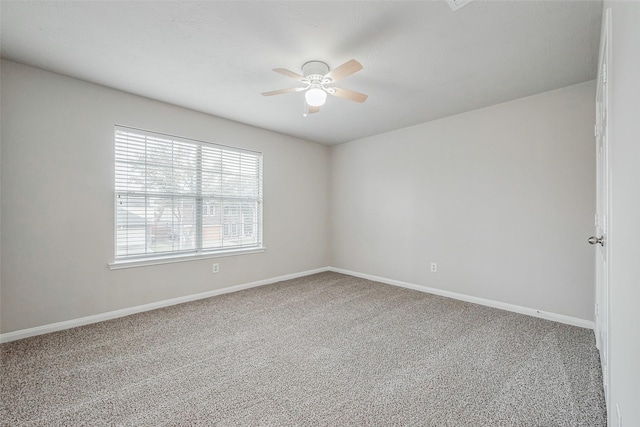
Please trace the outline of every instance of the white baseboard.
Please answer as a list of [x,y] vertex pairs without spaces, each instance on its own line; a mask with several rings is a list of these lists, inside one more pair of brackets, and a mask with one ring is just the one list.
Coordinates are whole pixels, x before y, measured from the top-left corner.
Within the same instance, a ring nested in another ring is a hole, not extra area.
[[591,321],[554,313],[545,312],[540,310],[482,298],[470,296],[453,292],[438,289],[371,275],[333,267],[328,267],[328,271],[336,272],[387,284],[411,289],[419,291],[451,298],[490,307],[532,316],[570,325],[591,329],[594,329],[595,323]]
[[356,277],[442,296],[527,315],[585,328],[594,329],[595,325],[593,321],[586,320],[554,313],[550,313],[535,309],[486,299],[414,284],[338,268],[332,267],[324,267],[243,284],[210,291],[151,303],[61,322],[0,334],[0,343],[3,343],[34,336],[68,329],[165,307],[206,298],[278,282],[297,278],[326,271],[331,271]]
[[165,307],[206,298],[269,284],[301,277],[330,270],[327,267],[295,273],[224,288],[170,299],[89,316],[40,326],[7,333],[0,334],[0,343],[4,343],[38,335],[64,330],[108,320]]

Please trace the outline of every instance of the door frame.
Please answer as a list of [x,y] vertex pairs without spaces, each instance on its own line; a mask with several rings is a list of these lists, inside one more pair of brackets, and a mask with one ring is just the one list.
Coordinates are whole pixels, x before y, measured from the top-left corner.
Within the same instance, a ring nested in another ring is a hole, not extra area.
[[598,69],[596,97],[596,120],[595,129],[596,151],[596,205],[595,232],[597,237],[603,237],[604,245],[598,245],[595,254],[595,330],[596,346],[600,353],[605,401],[608,405],[609,400],[610,380],[610,346],[609,342],[610,328],[609,320],[610,306],[609,296],[610,290],[610,275],[609,266],[611,262],[611,253],[608,239],[611,227],[610,219],[611,197],[611,181],[609,131],[610,115],[608,86],[611,82],[611,14],[610,9],[606,9],[603,18]]

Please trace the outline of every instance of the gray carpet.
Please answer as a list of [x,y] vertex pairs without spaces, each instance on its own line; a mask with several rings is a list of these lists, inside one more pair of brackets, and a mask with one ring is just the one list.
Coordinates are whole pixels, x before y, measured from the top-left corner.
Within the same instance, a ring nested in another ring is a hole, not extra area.
[[1,425],[22,426],[136,425],[311,426],[606,426],[599,357],[594,345],[593,331],[334,273],[323,273],[1,345]]

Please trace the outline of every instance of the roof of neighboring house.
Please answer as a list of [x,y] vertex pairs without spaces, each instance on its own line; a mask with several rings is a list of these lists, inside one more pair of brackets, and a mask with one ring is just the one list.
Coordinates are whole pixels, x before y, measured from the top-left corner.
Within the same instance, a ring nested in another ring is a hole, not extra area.
[[117,220],[116,224],[128,224],[129,227],[143,227],[147,224],[144,218],[134,213],[123,207],[117,206]]

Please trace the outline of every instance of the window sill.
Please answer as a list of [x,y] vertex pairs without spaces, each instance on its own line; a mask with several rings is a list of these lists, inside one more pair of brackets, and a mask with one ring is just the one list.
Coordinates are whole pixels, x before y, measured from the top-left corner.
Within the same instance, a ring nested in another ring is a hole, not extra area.
[[266,251],[266,247],[257,247],[259,248],[241,249],[237,249],[214,253],[181,255],[137,259],[113,261],[108,264],[110,270],[114,270],[139,267],[171,263],[191,261],[205,259],[252,254],[261,253]]

